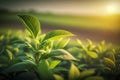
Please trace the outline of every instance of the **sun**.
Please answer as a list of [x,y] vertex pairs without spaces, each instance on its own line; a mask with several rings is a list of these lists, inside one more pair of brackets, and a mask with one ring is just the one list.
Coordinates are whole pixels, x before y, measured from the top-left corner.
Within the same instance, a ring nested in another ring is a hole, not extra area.
[[106,5],[105,12],[107,14],[114,14],[119,13],[119,11],[118,7],[119,7],[117,3],[109,3]]

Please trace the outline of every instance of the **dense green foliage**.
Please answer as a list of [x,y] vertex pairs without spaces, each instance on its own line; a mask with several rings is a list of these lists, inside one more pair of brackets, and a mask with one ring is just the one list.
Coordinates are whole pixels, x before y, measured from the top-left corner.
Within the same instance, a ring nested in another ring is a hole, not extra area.
[[6,32],[0,33],[0,80],[119,80],[120,78],[120,47],[116,47],[112,45],[105,43],[105,41],[101,41],[101,42],[96,44],[90,40],[88,40],[84,45],[84,42],[83,42],[78,39],[74,40],[71,40],[67,37],[74,36],[72,33],[64,30],[54,30],[45,34],[42,33],[40,26],[39,19],[33,16],[29,15],[19,15],[19,18],[22,19],[22,20],[25,25],[26,30],[23,32],[17,32],[19,31],[13,32]]

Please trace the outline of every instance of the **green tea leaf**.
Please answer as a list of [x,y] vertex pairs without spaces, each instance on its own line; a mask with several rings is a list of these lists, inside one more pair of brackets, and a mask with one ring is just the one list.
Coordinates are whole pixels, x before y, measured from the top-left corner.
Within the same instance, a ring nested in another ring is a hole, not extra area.
[[11,51],[7,49],[6,50],[8,55],[11,61],[13,59],[13,55]]
[[102,67],[102,70],[103,68],[105,72],[111,72],[113,70],[109,67]]
[[59,67],[58,65],[58,67],[53,69],[52,71],[55,72],[59,72],[64,71],[68,72],[69,70],[70,69],[63,67]]
[[53,60],[55,61],[52,61],[49,67],[49,69],[53,69],[62,61],[58,60]]
[[5,36],[4,35],[0,35],[0,41],[4,39]]
[[54,79],[53,75],[49,69],[49,64],[47,60],[41,60],[37,67],[38,67],[39,76],[41,77],[41,80],[54,80]]
[[49,53],[51,54],[43,54],[41,57],[41,59],[46,59],[57,56],[63,55],[64,54],[57,50],[53,50]]
[[87,51],[87,54],[92,58],[98,58],[98,54],[92,51]]
[[[59,49],[57,50],[61,53],[63,53],[63,55],[57,56],[56,57],[61,59],[68,60],[78,60],[70,54],[70,53],[63,49]],[[56,54],[57,54],[57,53],[56,52]]]
[[100,76],[91,76],[93,77],[89,77],[84,80],[104,80],[104,78]]
[[14,48],[15,53],[18,53],[19,52],[19,48]]
[[85,69],[87,66],[87,64],[81,64],[77,66],[79,67],[77,68],[81,69]]
[[77,43],[86,51],[88,50],[83,44],[81,40],[77,39]]
[[94,50],[95,46],[91,40],[89,39],[87,39],[88,43],[88,48],[87,46],[88,50]]
[[35,64],[29,61],[23,61],[25,62],[20,62],[13,65],[6,69],[5,72],[11,72],[22,71],[28,69],[32,69],[30,68],[35,67]]
[[98,44],[98,49],[99,53],[103,53],[106,49],[107,45],[105,48],[105,41],[104,40],[102,41]]
[[55,48],[59,49],[63,48],[67,45],[70,40],[71,39],[65,39],[61,38],[55,45]]
[[104,58],[105,64],[109,67],[114,68],[115,66],[115,62],[109,58],[104,57],[106,58]]
[[92,46],[93,44],[93,42],[89,39],[87,39],[89,45]]
[[101,47],[102,46],[105,46],[105,40],[104,40],[100,42]]
[[108,55],[110,55],[110,57],[113,61],[114,63],[116,61],[115,56],[116,55],[112,52]]
[[54,30],[50,32],[46,34],[46,35],[43,41],[46,40],[51,40],[58,39],[69,36],[73,36],[73,34],[72,33],[65,30]]
[[77,39],[76,38],[77,43],[82,46],[83,44],[81,40]]
[[25,25],[25,27],[31,34],[35,39],[37,37],[38,33],[41,33],[40,24],[39,19],[34,16],[28,15],[18,15],[22,20]]
[[90,70],[86,70],[82,72],[81,73],[80,78],[84,78],[92,75],[96,72],[95,71],[94,69],[88,69]]
[[54,73],[55,80],[64,80],[62,76],[55,74]]
[[27,57],[33,61],[35,62],[35,59],[33,55],[28,53],[26,53],[26,57]]
[[103,47],[100,45],[96,46],[98,47],[97,52],[99,53],[103,53]]
[[80,72],[78,68],[73,64],[72,63],[69,71],[69,80],[75,80],[79,79],[80,75]]

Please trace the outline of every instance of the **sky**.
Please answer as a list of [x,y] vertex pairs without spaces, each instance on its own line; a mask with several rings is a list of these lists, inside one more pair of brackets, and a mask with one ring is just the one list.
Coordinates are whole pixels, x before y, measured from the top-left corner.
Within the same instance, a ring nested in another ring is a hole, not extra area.
[[94,15],[104,15],[111,14],[120,13],[120,0],[0,0],[0,8],[4,8],[15,11],[26,10],[34,10],[38,12],[47,12],[61,14],[74,14],[89,15],[89,14]]

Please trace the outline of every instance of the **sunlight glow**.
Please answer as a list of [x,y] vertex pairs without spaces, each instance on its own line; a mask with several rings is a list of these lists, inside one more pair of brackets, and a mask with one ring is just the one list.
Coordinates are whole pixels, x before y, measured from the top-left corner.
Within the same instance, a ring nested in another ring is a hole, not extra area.
[[116,3],[109,3],[107,4],[105,10],[106,8],[105,13],[108,14],[114,14],[119,13],[118,4]]

